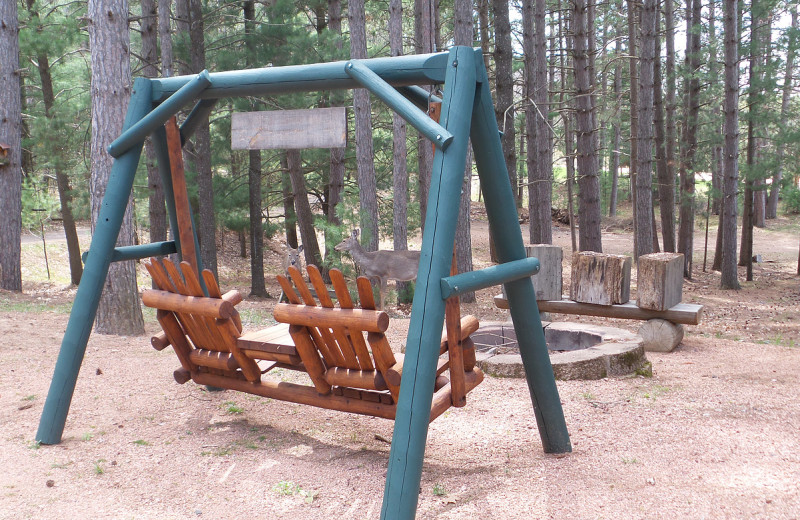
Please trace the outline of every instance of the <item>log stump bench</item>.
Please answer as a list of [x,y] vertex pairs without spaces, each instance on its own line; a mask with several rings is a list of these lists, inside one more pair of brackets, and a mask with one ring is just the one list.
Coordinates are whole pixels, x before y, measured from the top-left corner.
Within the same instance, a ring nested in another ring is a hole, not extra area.
[[[575,302],[565,297],[561,300],[542,300],[537,302],[540,312],[591,316],[622,319],[641,320],[646,321],[638,330],[644,341],[645,351],[668,352],[674,349],[681,341],[684,333],[683,325],[697,325],[701,322],[704,305],[680,303],[668,309],[660,311],[649,309],[640,308],[634,299],[623,304],[603,305]],[[501,294],[494,297],[494,304],[501,309],[509,309],[508,302]]]

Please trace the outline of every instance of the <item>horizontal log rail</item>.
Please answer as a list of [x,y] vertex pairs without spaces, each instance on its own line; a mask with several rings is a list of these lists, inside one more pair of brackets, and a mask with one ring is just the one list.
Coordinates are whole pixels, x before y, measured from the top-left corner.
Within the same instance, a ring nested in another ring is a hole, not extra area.
[[[663,319],[676,324],[697,325],[701,322],[704,306],[698,304],[680,303],[665,311],[659,311],[639,308],[634,300],[624,304],[604,305],[582,303],[563,299],[561,300],[541,300],[537,302],[540,312],[546,312],[575,315],[583,315],[609,318],[642,320]],[[501,294],[494,297],[494,302],[497,307],[503,309],[509,309],[508,302]]]

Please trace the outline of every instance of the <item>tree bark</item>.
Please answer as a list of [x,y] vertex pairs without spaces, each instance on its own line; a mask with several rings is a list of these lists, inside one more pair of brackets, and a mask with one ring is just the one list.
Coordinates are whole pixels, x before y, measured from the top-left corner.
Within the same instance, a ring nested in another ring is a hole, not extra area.
[[593,82],[590,72],[590,65],[587,54],[587,41],[594,36],[587,33],[587,15],[586,0],[575,0],[573,13],[574,53],[574,64],[576,91],[577,159],[579,195],[579,212],[581,216],[579,231],[579,251],[591,251],[602,252],[600,224],[601,218],[598,168],[594,137],[593,118],[594,109],[592,92]]
[[[511,28],[508,2],[492,2],[495,25],[495,45],[494,56],[496,75],[496,92],[495,113],[499,128],[503,133],[501,141],[504,157],[512,188],[517,184],[516,168],[515,131],[514,86],[512,67],[513,58]],[[472,46],[472,9],[471,2],[464,2],[457,0],[456,3],[458,15],[458,4],[463,3],[461,15],[456,17],[456,29],[461,31],[462,35],[456,35],[455,41],[457,45],[465,45]],[[516,203],[519,208],[522,200],[516,200],[516,190],[514,190]]]
[[629,147],[630,151],[629,170],[630,192],[632,204],[634,245],[634,252],[638,249],[637,191],[636,186],[636,179],[638,164],[638,147],[636,143],[638,136],[638,111],[639,103],[638,98],[639,90],[634,86],[638,85],[637,48],[637,14],[638,6],[636,0],[627,0],[628,38],[630,89],[630,140]]
[[[249,165],[248,170],[249,202],[249,212],[250,224],[249,229],[251,248],[250,266],[251,270],[251,295],[264,297],[268,295],[265,282],[264,265],[262,214],[262,167],[260,150],[248,150]],[[253,0],[244,0],[243,9],[246,55],[245,65],[249,68],[254,66],[254,54],[256,50],[256,44],[254,40],[255,22],[255,4]]]
[[[676,249],[674,242],[675,210],[674,200],[676,179],[675,168],[676,161],[675,156],[676,129],[675,127],[676,93],[675,52],[674,40],[675,38],[674,5],[672,1],[665,1],[664,5],[665,27],[665,38],[666,58],[665,62],[666,84],[665,113],[665,154],[667,169],[667,181],[673,195],[673,203],[669,209],[671,216],[673,240],[671,253]],[[664,211],[663,204],[660,211]]]
[[636,176],[637,202],[636,218],[637,222],[637,247],[635,251],[636,258],[653,252],[653,235],[652,170],[653,127],[654,117],[654,73],[657,0],[643,0],[641,15],[641,38],[639,87],[639,114],[637,148],[638,167]]
[[552,144],[549,117],[549,108],[547,72],[547,41],[545,31],[546,23],[545,0],[526,0],[523,5],[531,20],[524,25],[528,30],[526,60],[527,98],[526,123],[529,134],[527,164],[529,175],[529,193],[530,239],[532,244],[552,244],[552,221],[551,208],[553,175],[552,166]]
[[698,73],[700,65],[700,44],[701,0],[687,0],[687,7],[691,12],[691,16],[687,23],[687,65],[689,76],[686,95],[687,100],[683,142],[684,146],[680,171],[680,185],[681,189],[680,202],[679,231],[677,252],[684,254],[685,265],[684,270],[684,277],[691,279],[692,273],[693,240],[694,224],[695,178],[698,122],[700,85]]
[[[621,134],[621,125],[619,117],[615,117],[612,124],[612,129],[613,135],[610,165],[611,187],[609,198],[609,210],[608,215],[612,217],[616,215],[617,209],[619,178],[620,156]],[[615,103],[618,107],[622,106],[622,73],[621,64],[619,58],[622,52],[621,42],[622,36],[621,21],[616,30],[615,55],[616,56],[614,68],[613,90]],[[622,0],[620,0],[618,9],[622,11]]]
[[723,112],[725,116],[724,130],[723,179],[723,199],[720,230],[722,234],[721,277],[721,287],[725,289],[739,289],[736,255],[736,243],[737,239],[736,226],[738,176],[738,143],[739,135],[738,108],[739,101],[738,38],[738,0],[723,0],[724,18],[723,26],[724,38],[724,73],[725,83]]
[[289,173],[289,168],[286,155],[284,153],[281,157],[282,185],[282,189],[284,213],[284,222],[287,246],[292,248],[297,249],[299,244],[297,233],[297,216],[295,210],[295,197],[292,188],[292,182]]
[[[211,146],[209,122],[207,117],[196,131],[193,153],[197,176],[198,195],[199,237],[201,256],[204,268],[209,269],[217,276],[216,220],[214,208],[214,200],[211,163]],[[205,69],[206,65],[202,0],[190,0],[190,20],[191,68],[193,73],[198,73]]]
[[172,0],[158,0],[158,33],[161,49],[161,75],[165,77],[171,77],[173,74],[173,55],[171,31],[171,6]]
[[[148,202],[150,230],[150,243],[167,240],[167,218],[163,186],[157,166],[156,152],[150,138],[145,143],[145,153],[149,193]],[[142,54],[143,66],[141,71],[143,76],[153,78],[158,77],[158,15],[155,0],[141,0],[142,17],[140,22],[141,30]]]
[[295,208],[303,246],[306,265],[312,264],[321,267],[322,261],[314,223],[314,218],[308,198],[308,194],[305,183],[301,159],[301,154],[299,150],[286,150],[286,160],[294,196]]
[[[113,159],[106,151],[108,145],[121,132],[131,91],[130,48],[128,29],[128,6],[126,0],[90,0],[88,9],[91,68],[92,115],[91,126],[91,173],[90,182],[92,229],[94,229],[108,181]],[[96,331],[103,334],[138,335],[145,333],[137,289],[135,263],[131,261],[111,263],[97,312]],[[129,201],[117,240],[117,246],[128,246],[134,244],[134,233],[131,199]]]
[[[654,122],[656,145],[655,144],[660,216],[662,231],[664,252],[674,252],[675,247],[674,230],[674,215],[672,211],[674,207],[674,183],[669,178],[668,173],[665,142],[666,136],[664,113],[663,80],[663,70],[661,60],[661,49],[660,38],[656,36],[655,41],[654,80]],[[656,9],[656,34],[660,34],[660,10]]]
[[21,272],[21,185],[22,181],[21,152],[21,94],[19,70],[19,50],[17,1],[2,1],[0,5],[0,142],[9,145],[7,155],[0,160],[0,229],[0,288],[12,291],[22,291]]
[[[712,176],[711,213],[717,216],[720,212],[723,179],[722,168],[722,138],[720,110],[721,105],[716,96],[716,87],[711,102],[711,117],[714,133],[712,144],[711,171]],[[708,31],[709,35],[709,74],[711,83],[716,85],[716,80],[719,76],[719,65],[717,55],[716,15],[715,2],[710,2],[709,9]]]
[[[356,157],[358,177],[360,210],[361,238],[366,242],[362,245],[368,251],[377,251],[379,242],[377,194],[376,178],[373,155],[373,142],[370,101],[369,91],[362,89],[354,89],[353,96],[355,118],[356,148]],[[351,57],[355,59],[367,58],[366,27],[364,4],[364,0],[350,0],[348,8],[348,17],[350,25],[350,39]]]
[[[415,0],[414,4],[415,36],[415,49],[417,54],[421,54],[433,52],[434,45],[433,8],[433,0]],[[424,231],[427,210],[428,196],[430,187],[433,153],[429,141],[420,134],[417,142],[418,150],[418,199],[420,207],[421,223]],[[428,91],[431,87],[425,87]]]
[[[455,244],[457,268],[458,272],[469,272],[473,271],[470,213],[471,201],[472,155],[470,146],[468,153],[462,186],[459,209],[458,224],[456,229]],[[454,23],[454,43],[458,45],[473,46],[472,10],[472,2],[468,0],[455,0]],[[512,117],[507,123],[511,129],[505,128],[511,137],[510,143],[504,135],[502,144],[507,165],[511,159],[514,170],[509,170],[509,178],[513,179],[512,184],[516,182],[516,155],[514,149],[514,122]],[[498,39],[508,39],[508,56],[503,55],[500,61],[505,62],[503,69],[507,64],[508,70],[502,73],[508,75],[504,80],[508,80],[510,84],[505,86],[510,90],[504,94],[504,101],[499,104],[509,103],[509,107],[513,105],[513,82],[511,78],[510,29],[509,23],[507,36],[498,35]],[[477,300],[474,291],[460,295],[460,301],[466,303],[473,303]],[[495,11],[496,23],[502,25],[502,21],[497,18],[498,14],[502,19],[502,9]],[[506,4],[505,14],[506,20],[508,16],[508,8]],[[503,3],[493,4],[496,9]],[[501,80],[498,75],[498,89]],[[508,94],[512,95],[511,100],[507,99]],[[498,61],[498,74],[501,66]]]
[[[327,221],[336,225],[340,223],[336,210],[341,198],[341,193],[344,187],[345,167],[345,156],[346,148],[332,148],[329,153],[330,167],[328,183],[327,210]],[[340,52],[343,47],[341,36],[342,32],[341,0],[328,0],[328,29],[339,36],[336,40],[335,46]],[[344,104],[343,95],[339,92],[330,92],[330,106],[340,106]],[[332,254],[335,252],[331,249],[325,254]]]
[[[395,251],[408,250],[408,218],[407,214],[408,200],[407,140],[407,129],[406,120],[393,112],[392,126],[393,130],[393,247]],[[389,28],[390,50],[392,56],[403,56],[403,35],[402,31],[403,13],[402,0],[389,0]],[[408,303],[410,287],[410,282],[397,282],[398,302]]]
[[[565,97],[568,93],[567,80],[567,72],[572,51],[573,44],[571,19],[567,16],[570,11],[561,11],[561,1],[558,0],[558,18],[559,30],[558,34],[559,44],[564,51],[560,53],[560,91],[559,100],[564,130],[564,155],[566,167],[567,208],[570,224],[571,249],[574,254],[578,249],[576,231],[576,221],[574,208],[575,166],[574,143],[574,133],[572,129],[573,107],[571,101],[565,101]],[[574,99],[573,93],[569,92],[570,98]],[[563,21],[566,16],[568,21]]]
[[[796,3],[791,13],[791,30],[788,34],[787,50],[781,104],[780,121],[788,121],[792,93],[794,62],[797,53],[798,35],[798,7]],[[772,180],[766,211],[766,219],[776,219],[781,184],[783,176],[786,144],[783,139],[779,139],[777,146],[777,168]]]
[[[83,266],[75,220],[72,211],[72,189],[70,185],[69,176],[63,171],[62,158],[56,157],[53,163],[53,169],[55,173],[60,201],[63,226],[67,245],[71,279],[72,285],[78,285],[82,276]],[[52,119],[55,99],[48,55],[44,52],[39,52],[37,56],[37,67],[39,73],[46,118]]]

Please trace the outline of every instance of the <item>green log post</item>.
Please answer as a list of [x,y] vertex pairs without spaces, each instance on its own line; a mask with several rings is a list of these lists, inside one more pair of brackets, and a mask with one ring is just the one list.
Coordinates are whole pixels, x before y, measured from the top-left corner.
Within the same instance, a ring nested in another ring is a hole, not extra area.
[[108,147],[108,152],[112,157],[117,158],[123,153],[132,147],[142,142],[159,127],[164,125],[166,121],[176,113],[186,104],[196,97],[211,84],[208,71],[205,70],[189,81],[178,91],[129,128],[123,131]]
[[444,125],[455,137],[448,149],[435,155],[421,256],[404,361],[404,366],[385,487],[381,516],[385,520],[412,520],[415,516],[418,499],[433,390],[445,309],[441,294],[440,280],[449,275],[462,186],[464,178],[471,113],[475,97],[476,68],[474,51],[467,47],[454,47],[448,54],[446,77],[446,92],[443,102],[441,116]]
[[[563,453],[572,451],[570,441],[542,327],[533,285],[529,277],[505,284],[511,315],[513,321],[543,448],[546,453]],[[501,145],[486,72],[481,68],[482,81],[479,85],[473,112],[471,138],[488,217],[499,260],[505,262],[523,259],[526,255],[511,187]]]
[[190,138],[200,126],[209,116],[217,102],[217,99],[205,99],[199,101],[192,110],[180,127],[181,145],[185,145]]
[[414,104],[421,109],[427,111],[429,102],[436,102],[440,103],[443,101],[439,97],[430,93],[421,87],[414,85],[412,86],[398,87],[397,91]]
[[441,279],[442,296],[444,300],[453,296],[457,296],[489,287],[531,276],[539,272],[540,264],[538,258],[530,257],[501,264],[476,271],[461,273]]
[[348,61],[345,67],[346,72],[362,86],[385,103],[393,110],[427,138],[434,143],[437,148],[445,150],[452,140],[454,136],[412,103],[397,92],[394,88],[372,71],[360,60]]
[[[164,241],[146,244],[116,247],[113,252],[111,262],[134,260],[156,256],[166,256],[176,252],[176,243],[173,241]],[[86,251],[82,256],[82,261],[85,264],[90,252]]]
[[[104,286],[125,211],[132,190],[133,182],[143,143],[139,142],[114,161],[93,235],[85,268],[77,291],[56,363],[53,377],[45,403],[35,439],[44,444],[56,444],[60,442],[80,368],[99,304],[101,294]],[[151,84],[148,79],[140,78],[135,81],[123,129],[127,129],[147,115],[151,108]]]

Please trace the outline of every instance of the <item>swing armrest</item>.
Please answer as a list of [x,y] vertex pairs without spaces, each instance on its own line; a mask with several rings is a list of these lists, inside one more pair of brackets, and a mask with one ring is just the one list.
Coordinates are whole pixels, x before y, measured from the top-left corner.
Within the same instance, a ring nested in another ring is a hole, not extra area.
[[173,312],[201,315],[218,319],[228,319],[232,317],[235,311],[233,300],[233,295],[229,296],[230,300],[223,298],[212,298],[181,295],[160,290],[147,289],[142,293],[142,300],[145,306]]

